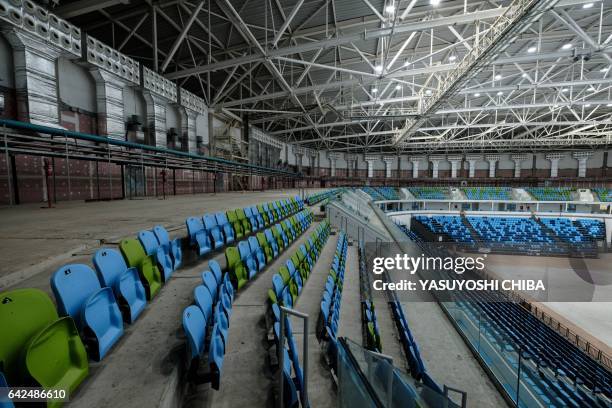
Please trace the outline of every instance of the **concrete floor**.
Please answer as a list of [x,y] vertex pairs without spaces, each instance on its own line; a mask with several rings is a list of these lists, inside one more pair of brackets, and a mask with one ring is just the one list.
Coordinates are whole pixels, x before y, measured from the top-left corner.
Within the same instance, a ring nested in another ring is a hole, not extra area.
[[578,259],[555,257],[508,255],[489,255],[486,262],[487,269],[502,279],[543,279],[547,288],[546,296],[540,300],[541,294],[523,293],[526,297],[535,299],[540,307],[555,315],[555,318],[608,354],[612,356],[612,269],[610,265],[612,261],[612,254],[600,254],[600,259]]

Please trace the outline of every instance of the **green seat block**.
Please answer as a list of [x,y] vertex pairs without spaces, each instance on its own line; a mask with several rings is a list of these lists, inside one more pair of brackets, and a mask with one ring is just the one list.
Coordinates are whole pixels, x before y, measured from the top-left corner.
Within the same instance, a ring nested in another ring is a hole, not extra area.
[[266,264],[269,264],[273,259],[273,251],[265,236],[266,235],[262,232],[258,232],[256,236],[259,244],[264,252],[264,253],[266,260]]
[[268,297],[271,303],[271,304],[278,303],[278,301],[275,293],[273,289],[268,289]]
[[279,268],[279,274],[283,280],[284,284],[286,285],[290,282],[291,278],[290,272],[289,272],[288,268],[284,265]]
[[256,207],[263,218],[264,220],[265,226],[271,225],[270,224],[270,220],[267,213],[263,207],[263,205],[259,204],[261,205],[257,205]]
[[255,228],[252,228],[244,211],[244,209],[240,208],[239,208],[235,210],[236,216],[237,218],[240,222],[245,235],[247,235],[251,233],[254,229]]
[[234,230],[236,240],[239,240],[244,237],[244,232],[241,221],[238,218],[235,210],[230,210],[226,212],[226,214],[228,221],[231,225]]
[[[88,375],[88,359],[86,350],[79,336],[78,330],[72,318],[64,317],[49,325],[34,337],[27,348],[26,365],[31,376],[44,388],[67,389],[69,394],[73,393],[79,385]],[[48,407],[60,407],[63,402],[48,402]]]
[[239,250],[235,247],[228,247],[225,252],[228,268],[232,282],[234,286],[237,290],[241,289],[248,281],[248,274],[246,269],[240,257]]
[[275,238],[280,251],[282,251],[284,248],[284,242],[281,235],[280,234],[276,228],[272,228],[271,230],[274,238]]
[[292,234],[288,227],[286,226],[285,222],[281,222],[281,227],[283,230],[289,241],[289,243],[293,241],[295,238]]
[[291,255],[291,259],[295,266],[298,271],[302,277],[304,281],[308,278],[308,271],[303,262],[301,262],[298,255],[299,251]]
[[151,257],[146,255],[145,251],[141,243],[136,239],[126,239],[121,241],[119,247],[129,267],[135,267],[138,269],[141,280],[145,289],[147,298],[149,301],[158,293],[161,288],[162,282],[161,272],[157,266],[156,261]]
[[293,304],[295,305],[298,297],[299,296],[298,287],[296,282],[294,279],[290,279],[292,280],[289,283],[289,290],[292,297]]

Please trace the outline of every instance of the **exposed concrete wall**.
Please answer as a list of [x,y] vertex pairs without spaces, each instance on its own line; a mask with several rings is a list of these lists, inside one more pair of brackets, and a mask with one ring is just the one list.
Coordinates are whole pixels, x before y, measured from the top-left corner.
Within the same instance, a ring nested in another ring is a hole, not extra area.
[[58,76],[59,98],[61,102],[71,107],[85,110],[89,112],[97,112],[96,97],[96,85],[94,80],[89,72],[83,66],[79,65],[72,61],[64,58],[59,58],[58,63]]
[[0,35],[0,87],[13,88],[15,87],[14,80],[13,60],[12,49],[10,45],[2,35]]

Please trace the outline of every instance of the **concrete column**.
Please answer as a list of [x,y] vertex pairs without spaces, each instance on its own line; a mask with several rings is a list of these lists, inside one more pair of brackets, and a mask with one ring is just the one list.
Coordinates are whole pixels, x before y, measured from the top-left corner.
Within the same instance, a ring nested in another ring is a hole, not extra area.
[[561,158],[565,157],[565,154],[561,153],[550,153],[545,155],[546,159],[551,161],[551,170],[550,177],[555,179],[558,175],[558,165]]
[[463,156],[450,156],[446,159],[451,162],[451,178],[457,178],[458,172],[458,170],[463,160]]
[[[392,167],[395,160],[395,157],[389,156],[382,157],[385,164],[385,177],[387,178],[391,178],[392,176]],[[398,175],[399,177],[399,172]]]
[[470,178],[474,178],[475,176],[476,165],[478,161],[482,160],[482,156],[478,155],[476,156],[466,156],[466,161],[468,162],[469,166],[469,170],[468,177]]
[[126,131],[125,122],[123,92],[126,82],[115,74],[99,68],[91,68],[90,72],[94,79],[96,84],[96,97],[97,109],[98,133],[102,135],[106,135],[114,139],[121,140],[125,140]]
[[311,152],[310,156],[309,156],[311,172],[312,175],[315,175],[316,167],[316,152]]
[[514,178],[520,178],[521,172],[521,162],[530,158],[528,154],[512,154],[511,157],[515,164],[514,171]]
[[39,125],[54,127],[60,127],[60,119],[58,103],[58,85],[57,60],[60,55],[60,50],[52,46],[34,34],[14,28],[3,31],[13,50],[14,71],[17,102],[17,112],[19,120]]
[[207,115],[208,111],[205,103],[203,99],[188,91],[180,87],[179,92],[179,97],[181,117],[181,122],[182,136],[187,138],[187,146],[183,146],[183,150],[187,151],[190,153],[197,153],[197,142],[196,123],[198,115]]
[[336,172],[337,160],[339,158],[339,154],[338,153],[328,152],[328,157],[330,161],[330,174],[331,178],[336,176]]
[[432,164],[432,178],[438,178],[439,176],[439,163],[444,160],[445,160],[444,156],[433,156],[429,158],[429,160]]
[[374,176],[374,163],[381,159],[377,156],[365,156],[363,161],[366,161],[367,165],[367,177],[369,178],[373,178]]
[[294,153],[296,158],[296,163],[298,171],[298,172],[302,172],[302,163],[303,155],[300,153]]
[[414,178],[418,178],[419,164],[423,157],[417,156],[411,156],[413,157],[409,157],[409,160],[412,164],[412,177]]
[[593,152],[583,151],[576,151],[578,152],[573,152],[572,155],[578,162],[578,177],[582,178],[587,176],[586,175],[587,163],[588,159],[592,156]]
[[348,154],[346,155],[347,167],[347,176],[349,177],[353,177],[356,166],[357,160],[357,156],[352,154]]
[[167,104],[177,102],[177,88],[175,84],[150,69],[143,67],[142,80],[143,93],[147,108],[147,125],[149,129],[149,143],[155,146],[165,148],[167,144],[166,109]]
[[500,155],[486,155],[485,158],[489,163],[489,176],[490,178],[494,178],[496,173],[495,168],[496,168],[496,164],[500,159]]

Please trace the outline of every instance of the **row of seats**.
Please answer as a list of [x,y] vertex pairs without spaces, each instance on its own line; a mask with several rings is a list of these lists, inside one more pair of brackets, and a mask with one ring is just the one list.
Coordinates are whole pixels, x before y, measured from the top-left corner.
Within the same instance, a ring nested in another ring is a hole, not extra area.
[[527,190],[536,200],[543,201],[570,201],[573,189],[569,187],[534,187],[530,188],[527,188]]
[[512,200],[512,189],[509,187],[466,187],[462,188],[468,199],[473,200]]
[[307,229],[312,221],[312,213],[306,209],[289,218],[274,225],[272,230],[288,221],[295,226],[297,232],[285,241],[281,237],[278,241],[268,229],[239,242],[237,247],[227,247],[226,253],[227,268],[224,272],[215,260],[208,261],[208,269],[202,273],[202,284],[194,288],[194,304],[187,307],[183,312],[183,327],[187,340],[188,371],[193,382],[210,382],[213,389],[219,390],[220,380],[228,339],[229,326],[235,293],[244,286],[238,284],[239,278],[246,274],[251,280],[267,265],[277,258],[285,247]]
[[273,320],[272,327],[276,349],[276,354],[280,357],[280,352],[284,354],[282,371],[284,380],[284,407],[298,407],[298,395],[303,399],[304,393],[303,371],[301,367],[290,320],[285,317],[285,339],[281,348],[280,341],[280,329],[281,314],[280,305],[291,309],[296,301],[329,236],[331,228],[327,220],[320,224],[307,240],[279,270],[272,278],[273,286],[268,292]]
[[306,282],[313,267],[320,254],[320,252],[328,238],[331,228],[329,223],[326,219],[316,229],[306,242],[300,246],[287,262],[272,277],[272,287],[268,292],[268,297],[271,305],[278,304],[290,308],[294,306],[301,291]]
[[372,197],[373,201],[390,200],[398,200],[399,196],[395,188],[389,187],[362,187],[362,190]]
[[309,227],[313,220],[313,214],[309,209],[305,209],[294,215],[276,224],[273,228],[267,229],[262,233],[260,232],[257,237],[251,237],[247,240],[240,242],[237,247],[228,247],[225,252],[229,272],[231,281],[237,291],[240,289],[250,280],[254,278],[257,274],[266,264],[266,254],[277,254],[283,250]]
[[311,194],[306,198],[306,201],[308,205],[314,205],[332,197],[336,196],[338,194],[343,190],[341,189],[332,189],[320,192]]
[[372,300],[370,276],[367,270],[364,243],[360,242],[358,251],[359,261],[359,267],[361,302],[361,312],[365,338],[364,342],[366,349],[382,353],[382,347],[380,333],[374,304]]
[[56,300],[57,310],[48,295],[36,289],[21,289],[4,293],[0,313],[0,326],[6,329],[3,343],[0,347],[0,365],[10,386],[33,385],[48,388],[64,388],[73,392],[89,373],[88,357],[100,362],[124,333],[124,323],[131,324],[140,316],[147,303],[159,289],[162,280],[158,265],[163,267],[168,274],[162,275],[167,279],[172,271],[181,265],[180,241],[170,239],[166,230],[160,225],[149,231],[140,231],[138,239],[121,240],[120,251],[109,248],[103,248],[97,251],[93,257],[94,269],[84,264],[71,264],[60,267],[51,277],[51,287]]
[[228,211],[205,215],[201,217],[188,217],[186,221],[190,245],[194,247],[199,257],[243,238],[272,224],[277,221],[303,209],[304,203],[298,196],[292,198]]
[[594,191],[601,202],[612,202],[612,190],[607,188],[595,188],[591,190]]
[[589,236],[585,236],[573,223],[571,219],[565,218],[540,218],[540,220],[544,225],[550,229],[559,237],[563,240],[572,243],[582,243],[590,241]]
[[594,239],[599,240],[605,239],[605,225],[603,221],[598,219],[592,219],[587,218],[583,219],[577,219],[576,222],[583,228],[585,233]]
[[[511,360],[512,367],[508,369],[515,373],[518,362],[515,357],[518,351],[522,352],[524,375],[523,381],[529,385],[534,395],[538,395],[546,406],[597,407],[608,407],[612,401],[612,373],[531,313],[519,303],[510,302],[504,294],[497,292],[472,291],[465,293],[466,299],[455,301],[456,305],[464,310],[471,320],[478,322],[482,336],[487,338],[498,350],[502,350],[502,356]],[[414,241],[430,255],[429,247],[423,244],[418,238]],[[527,368],[535,366],[535,373]],[[526,364],[530,360],[534,365]]]
[[414,197],[420,199],[434,199],[445,200],[449,198],[448,188],[438,187],[412,187],[408,189]]
[[415,220],[423,224],[432,232],[436,234],[448,234],[455,242],[464,243],[474,243],[475,241],[470,230],[464,225],[461,217],[455,216],[416,216]]
[[348,242],[346,234],[342,231],[340,231],[334,256],[323,293],[320,308],[320,313],[317,325],[317,338],[328,341],[327,353],[332,369],[336,370],[337,351],[338,347],[337,342],[337,333],[340,315],[341,299],[344,280]]

